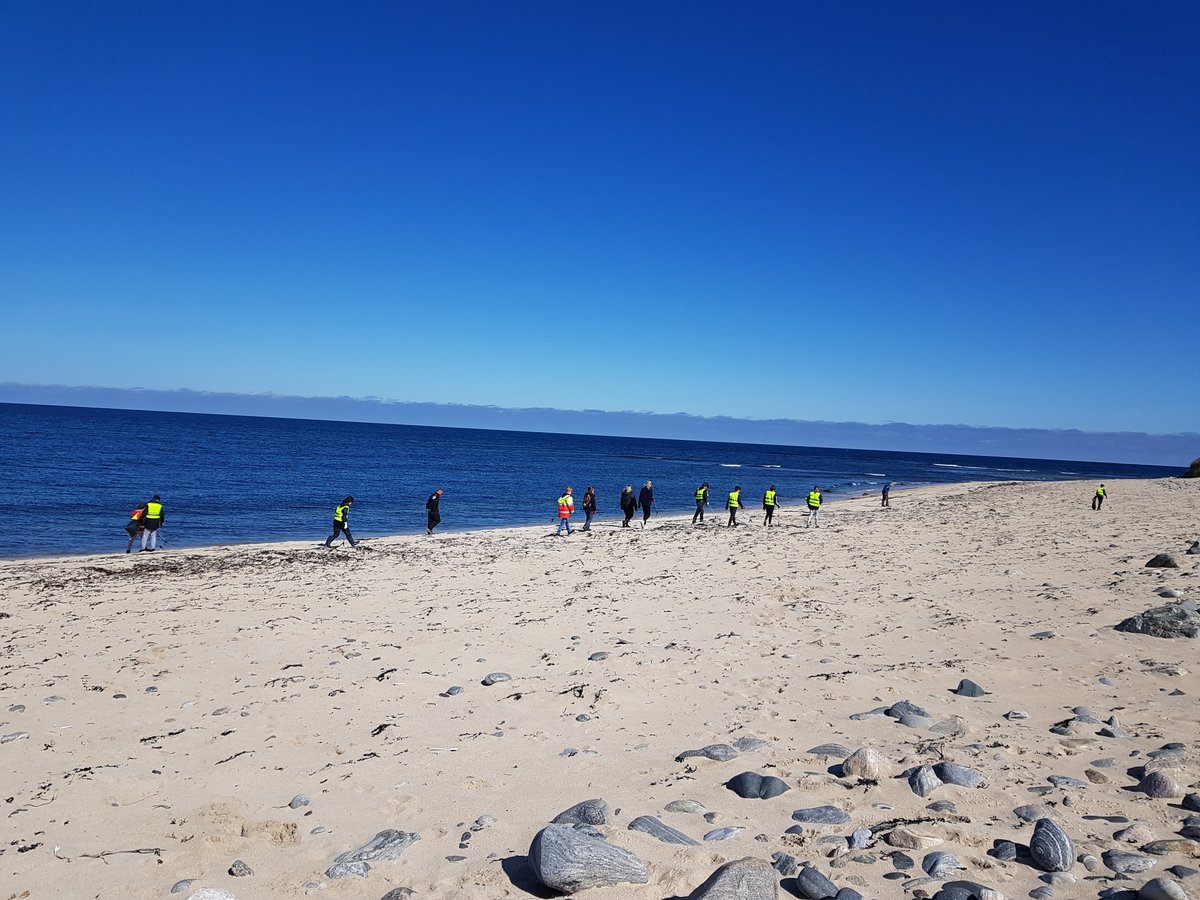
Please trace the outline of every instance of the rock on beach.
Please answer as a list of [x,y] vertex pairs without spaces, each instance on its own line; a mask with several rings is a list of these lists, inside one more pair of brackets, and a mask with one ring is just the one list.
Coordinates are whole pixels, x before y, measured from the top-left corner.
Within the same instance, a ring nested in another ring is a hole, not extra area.
[[775,900],[778,895],[776,871],[763,860],[747,857],[728,862],[717,868],[704,882],[688,895],[687,900]]
[[550,824],[538,832],[529,848],[529,865],[540,882],[551,889],[570,894],[591,888],[611,886],[624,883],[643,884],[648,882],[649,875],[645,865],[637,856],[600,838],[590,836],[567,825]]

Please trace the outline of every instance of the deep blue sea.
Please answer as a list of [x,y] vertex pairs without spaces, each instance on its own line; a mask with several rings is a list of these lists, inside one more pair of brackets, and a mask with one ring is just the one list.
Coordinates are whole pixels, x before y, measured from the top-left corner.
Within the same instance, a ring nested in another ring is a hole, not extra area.
[[[931,484],[974,481],[1152,478],[1179,474],[1177,469],[1131,465],[631,438],[9,404],[0,404],[0,493],[10,512],[9,527],[0,532],[0,557],[124,551],[129,510],[158,493],[165,506],[166,524],[160,534],[168,548],[297,539],[323,540],[329,534],[333,508],[346,494],[356,497],[350,523],[356,538],[425,531],[425,500],[435,487],[443,487],[442,531],[552,522],[562,486],[573,484],[578,508],[587,484],[596,486],[600,518],[619,516],[618,498],[624,486],[652,480],[659,513],[693,511],[693,491],[704,480],[711,484],[712,514],[719,515],[727,492],[738,483],[751,508],[759,508],[763,490],[776,484],[785,512],[818,483],[831,500],[873,491],[889,480],[896,490]],[[1081,487],[1081,503],[1090,495],[1090,487]]]

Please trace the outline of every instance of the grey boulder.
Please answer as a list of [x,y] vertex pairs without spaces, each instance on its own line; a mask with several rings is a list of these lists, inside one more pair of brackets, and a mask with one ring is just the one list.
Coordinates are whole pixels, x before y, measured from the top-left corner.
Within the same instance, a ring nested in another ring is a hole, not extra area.
[[628,830],[643,832],[665,843],[689,846],[698,846],[700,842],[665,824],[654,816],[640,816],[629,822]]
[[1200,603],[1194,600],[1187,600],[1150,609],[1122,621],[1114,628],[1119,631],[1142,634],[1163,638],[1193,638],[1200,637]]
[[922,861],[922,868],[931,878],[943,878],[951,873],[966,868],[955,854],[940,851],[927,854]]
[[626,883],[644,884],[648,882],[648,873],[644,863],[629,851],[561,824],[550,824],[541,830],[534,838],[529,851],[529,863],[537,879],[547,887],[560,892],[570,894],[586,889]]
[[592,825],[601,825],[608,824],[611,820],[611,813],[608,805],[603,799],[591,799],[580,802],[565,810],[552,819],[552,824],[562,824],[573,825],[577,824]]
[[794,821],[805,823],[829,825],[836,825],[847,824],[850,820],[850,816],[843,811],[833,806],[827,805],[795,810],[791,816]]
[[1188,895],[1180,883],[1163,877],[1158,877],[1148,882],[1139,889],[1137,896],[1139,900],[1189,900]]
[[720,762],[732,760],[740,755],[738,751],[728,744],[712,744],[699,749],[682,751],[676,758],[676,762],[680,762],[688,758],[701,757]]
[[775,870],[763,860],[748,857],[725,863],[714,871],[707,879],[688,896],[688,900],[774,900],[778,894]]
[[1103,864],[1112,871],[1118,874],[1137,874],[1149,870],[1158,862],[1152,857],[1137,853],[1119,850],[1106,850],[1101,855]]
[[973,788],[979,787],[983,781],[983,775],[975,769],[952,762],[942,762],[933,766],[933,770],[937,777],[944,783],[962,787]]
[[806,900],[820,900],[837,895],[838,887],[816,868],[806,865],[802,867],[795,877],[792,887],[798,895]]
[[912,791],[920,797],[927,797],[943,783],[936,773],[933,767],[927,765],[923,765],[908,771],[908,783]]
[[338,878],[350,875],[367,876],[371,863],[397,859],[407,847],[420,840],[419,834],[389,829],[380,832],[370,841],[355,850],[349,851],[338,856],[325,874],[330,878]]
[[923,708],[907,700],[901,700],[884,709],[884,714],[892,718],[901,719],[907,716],[917,716],[925,718],[930,718],[929,713]]
[[969,697],[973,698],[987,695],[989,693],[976,683],[969,679],[961,679],[957,687],[952,690],[953,693],[959,696]]
[[1048,872],[1067,872],[1074,863],[1074,851],[1072,842],[1060,825],[1051,818],[1042,818],[1036,822],[1029,846],[1031,856],[1040,868]]
[[789,786],[780,779],[773,776],[763,776],[753,772],[744,772],[729,780],[725,786],[739,796],[748,799],[770,799],[790,790]]
[[1158,553],[1145,564],[1146,567],[1163,568],[1179,568],[1179,564],[1170,554],[1164,553]]

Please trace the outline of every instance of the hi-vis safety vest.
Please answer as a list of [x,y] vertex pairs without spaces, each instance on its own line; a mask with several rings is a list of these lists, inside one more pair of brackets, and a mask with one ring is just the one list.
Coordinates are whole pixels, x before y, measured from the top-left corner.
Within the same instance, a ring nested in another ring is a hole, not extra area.
[[1102,497],[1105,496],[1105,489],[1103,486],[1099,486],[1096,491],[1097,495]]
[[695,500],[700,501],[706,499],[707,489],[703,488],[698,488],[695,493]]
[[558,513],[559,517],[565,519],[570,517],[573,511],[573,498],[569,495],[565,495],[558,498]]
[[156,520],[161,518],[162,516],[163,505],[161,503],[149,502],[146,505],[145,519],[150,520]]
[[349,505],[340,505],[335,508],[334,519],[335,522],[345,522],[349,508]]
[[145,513],[145,509],[139,508],[131,511],[130,516],[131,520],[136,521],[142,518]]
[[740,507],[740,491],[734,491],[729,494],[727,505],[731,509],[736,509]]
[[815,509],[821,507],[821,495],[819,491],[811,491],[807,497],[807,505],[811,508]]
[[776,506],[776,491],[769,490],[765,492],[763,500],[764,506],[771,507]]

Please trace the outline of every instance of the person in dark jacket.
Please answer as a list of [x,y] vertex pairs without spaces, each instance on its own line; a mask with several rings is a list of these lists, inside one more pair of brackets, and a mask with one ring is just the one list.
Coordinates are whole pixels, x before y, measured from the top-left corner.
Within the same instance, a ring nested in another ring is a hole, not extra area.
[[440,500],[443,490],[439,487],[430,496],[427,501],[426,508],[428,516],[427,523],[427,534],[432,536],[434,528],[441,522],[439,508]]
[[135,542],[142,534],[144,530],[141,520],[144,517],[146,509],[146,503],[142,502],[130,514],[130,520],[125,527],[129,537],[126,553],[130,553]]
[[652,506],[654,499],[651,481],[647,480],[639,493],[638,504],[642,510],[643,518],[642,528],[644,529],[652,511]]
[[582,528],[583,531],[591,531],[590,523],[596,511],[596,499],[594,486],[588,486],[585,492],[582,503],[582,507],[585,514],[585,522]]
[[335,509],[333,521],[333,532],[325,542],[325,547],[329,547],[341,532],[353,548],[358,544],[352,536],[348,526],[348,512],[355,499],[351,496],[347,496]]
[[631,485],[627,485],[621,495],[620,504],[624,517],[621,527],[629,527],[629,524],[637,508],[637,500],[635,496]]

